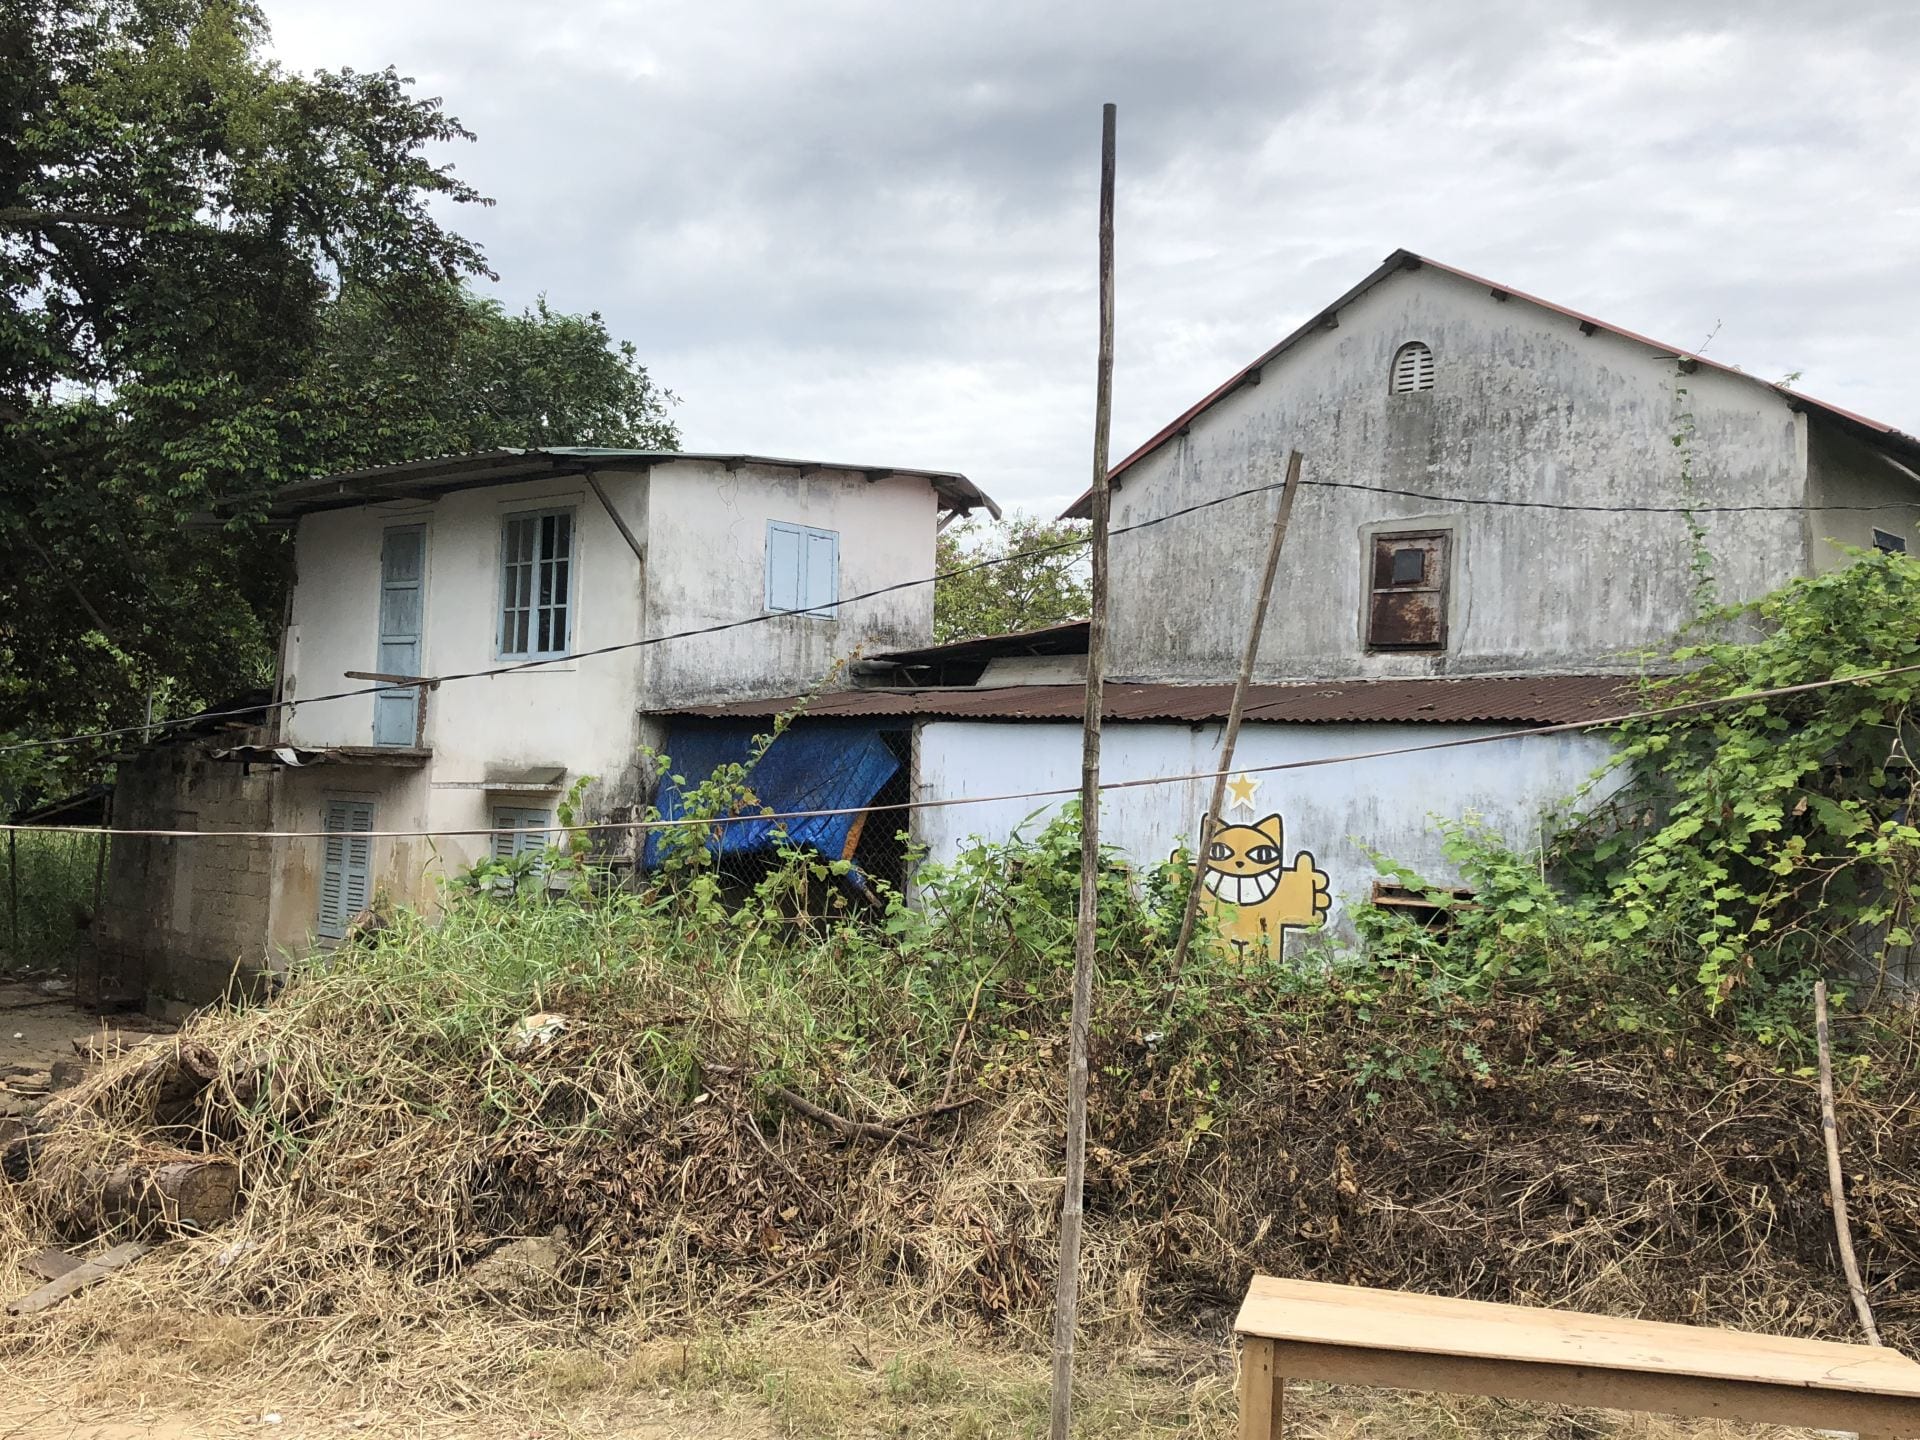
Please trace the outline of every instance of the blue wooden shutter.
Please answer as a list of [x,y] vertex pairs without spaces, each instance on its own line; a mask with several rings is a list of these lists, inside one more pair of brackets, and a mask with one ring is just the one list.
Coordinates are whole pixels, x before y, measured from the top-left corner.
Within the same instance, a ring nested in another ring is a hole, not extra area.
[[492,843],[494,860],[504,861],[519,855],[544,850],[553,837],[550,833],[551,821],[549,811],[519,807],[497,807],[494,813]]
[[832,619],[838,591],[838,535],[834,532],[809,529],[806,534],[806,581],[803,608],[810,613]]
[[769,521],[767,536],[767,608],[772,611],[795,611],[803,608],[804,566],[804,530],[801,526]]
[[368,907],[371,901],[371,839],[368,834],[373,828],[373,806],[366,802],[331,800],[326,804],[322,871],[318,924],[321,936],[341,939],[353,918]]
[[[377,667],[381,673],[420,675],[422,658],[425,534],[423,526],[388,529],[383,536]],[[412,746],[417,743],[419,694],[417,687],[395,687],[377,692],[374,701],[373,744],[387,746]]]

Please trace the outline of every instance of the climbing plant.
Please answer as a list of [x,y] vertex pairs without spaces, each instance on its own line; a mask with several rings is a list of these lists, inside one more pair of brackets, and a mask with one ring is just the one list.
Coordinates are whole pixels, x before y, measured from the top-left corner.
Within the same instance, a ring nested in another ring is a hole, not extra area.
[[[1617,763],[1593,783],[1544,855],[1522,857],[1490,835],[1460,825],[1449,831],[1450,854],[1477,889],[1469,909],[1435,892],[1454,923],[1423,929],[1376,912],[1362,920],[1384,956],[1422,959],[1465,988],[1483,987],[1572,965],[1645,983],[1647,993],[1692,991],[1711,1009],[1731,1004],[1762,1028],[1799,1010],[1813,975],[1837,969],[1881,982],[1914,942],[1913,887],[1920,878],[1920,832],[1914,816],[1920,726],[1920,563],[1904,555],[1851,550],[1845,569],[1798,581],[1754,603],[1720,609],[1709,633],[1747,636],[1684,647],[1669,656],[1674,672],[1644,682],[1642,708],[1670,710],[1617,728]],[[1740,696],[1836,679],[1855,680],[1737,703]]]

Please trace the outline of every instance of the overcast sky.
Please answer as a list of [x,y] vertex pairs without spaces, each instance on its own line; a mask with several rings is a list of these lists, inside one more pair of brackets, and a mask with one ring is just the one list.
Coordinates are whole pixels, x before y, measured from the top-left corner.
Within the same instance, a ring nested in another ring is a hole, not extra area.
[[502,301],[599,310],[683,402],[677,411],[685,446],[963,470],[1005,503],[1049,510],[1085,488],[1090,467],[1099,104],[1120,106],[1115,459],[1403,246],[1668,341],[1774,379],[1798,370],[1803,391],[1920,431],[1920,123],[1920,26],[1905,0],[1821,6],[1741,0],[1376,4],[1108,3],[646,0],[265,0],[280,57],[298,69],[397,66],[479,135],[454,154],[462,175],[499,203],[456,218],[489,251]]

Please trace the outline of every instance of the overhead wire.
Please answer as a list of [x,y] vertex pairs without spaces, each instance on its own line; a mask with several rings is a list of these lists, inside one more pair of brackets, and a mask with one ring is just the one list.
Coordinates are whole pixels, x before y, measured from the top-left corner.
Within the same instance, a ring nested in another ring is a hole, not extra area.
[[[1079,795],[1079,785],[977,796],[778,812],[750,812],[719,817],[680,817],[508,829],[346,830],[164,830],[95,826],[0,824],[0,832],[122,836],[130,838],[323,839],[473,838],[525,833],[632,832],[940,809],[976,804],[1055,799]],[[1580,720],[1546,724],[1424,743],[1234,768],[1230,771],[1211,770],[1100,782],[1101,792],[1213,780],[1223,774],[1271,774],[1619,726],[1678,714],[1751,703],[1920,672],[1918,663]]]
[[[122,738],[136,734],[147,737],[216,720],[260,718],[284,710],[468,680],[495,677],[768,623],[788,612],[768,611],[731,620],[479,669],[411,678],[403,683],[383,682],[319,695],[278,699],[224,710],[207,710],[176,718],[51,737],[31,738],[0,744],[0,754]],[[1886,511],[1889,505],[1822,505],[1761,504],[1708,506],[1603,505],[1463,496],[1343,481],[1302,479],[1301,486],[1364,492],[1438,503],[1594,513],[1699,515],[1724,513]],[[1082,548],[1089,540],[1079,537],[991,557],[839,598],[834,605],[848,605],[948,580],[991,567]],[[1112,538],[1156,527],[1225,504],[1281,489],[1283,481],[1249,486],[1109,530]]]

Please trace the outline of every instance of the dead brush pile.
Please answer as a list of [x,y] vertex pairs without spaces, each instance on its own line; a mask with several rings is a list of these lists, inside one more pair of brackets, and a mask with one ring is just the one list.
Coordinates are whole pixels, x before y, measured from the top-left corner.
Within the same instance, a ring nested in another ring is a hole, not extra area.
[[[269,1004],[201,1015],[164,1052],[128,1055],[43,1112],[0,1191],[0,1267],[49,1240],[167,1228],[149,1212],[102,1210],[99,1177],[123,1168],[215,1155],[238,1165],[243,1201],[230,1224],[175,1240],[142,1264],[144,1294],[190,1310],[303,1322],[367,1315],[431,1324],[484,1300],[536,1318],[641,1313],[662,1327],[769,1301],[1019,1330],[1044,1327],[1058,1198],[1071,875],[999,855],[962,908],[807,931],[772,903],[616,896],[575,903],[457,901],[435,924],[411,918],[301,974]],[[1832,1251],[1814,1089],[1785,1056],[1709,1023],[1627,1033],[1611,1022],[1618,984],[1606,978],[1466,999],[1406,973],[1242,965],[1197,952],[1185,974],[1167,974],[1159,914],[1115,872],[1095,1039],[1085,1313],[1095,1333],[1122,1339],[1150,1325],[1217,1325],[1254,1271],[1846,1337],[1848,1304]],[[1890,1341],[1920,1344],[1920,1304],[1908,1297],[1920,1244],[1920,1082],[1911,1016],[1850,1024],[1842,1118],[1862,1260]],[[0,1353],[25,1353],[55,1315],[0,1323]]]

